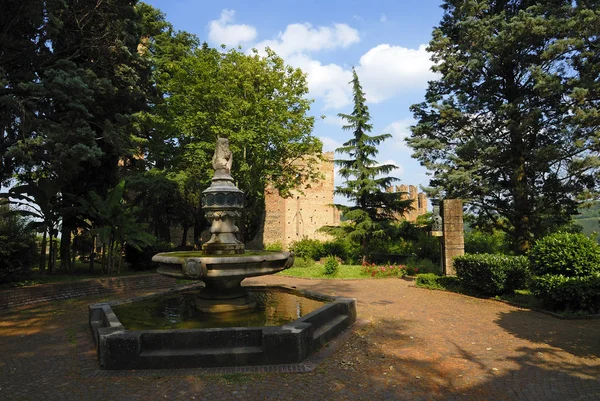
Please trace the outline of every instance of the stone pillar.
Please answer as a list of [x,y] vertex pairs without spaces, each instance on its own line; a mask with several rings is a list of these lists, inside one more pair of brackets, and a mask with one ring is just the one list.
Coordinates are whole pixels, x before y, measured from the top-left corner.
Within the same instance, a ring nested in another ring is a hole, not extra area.
[[464,255],[464,236],[463,213],[463,203],[461,199],[447,199],[442,201],[443,235],[441,238],[442,244],[442,256],[441,254],[443,273],[445,275],[455,275],[456,273],[453,264],[453,257]]

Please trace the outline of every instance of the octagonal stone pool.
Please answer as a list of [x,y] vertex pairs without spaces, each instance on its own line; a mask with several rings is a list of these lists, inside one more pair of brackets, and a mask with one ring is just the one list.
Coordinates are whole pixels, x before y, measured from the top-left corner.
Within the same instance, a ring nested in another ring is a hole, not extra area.
[[290,364],[302,361],[350,326],[356,321],[356,299],[333,297],[311,292],[298,290],[288,286],[245,286],[258,306],[251,310],[217,314],[200,312],[193,306],[196,292],[203,287],[199,284],[149,296],[89,305],[89,323],[96,343],[100,367],[104,369],[151,369]]

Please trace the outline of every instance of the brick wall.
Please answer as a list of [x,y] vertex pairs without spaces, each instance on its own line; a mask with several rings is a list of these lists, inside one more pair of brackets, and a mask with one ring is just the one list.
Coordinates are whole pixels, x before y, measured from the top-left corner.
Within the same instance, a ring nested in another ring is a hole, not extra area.
[[281,243],[286,250],[292,242],[300,240],[304,237],[323,240],[332,239],[327,235],[316,230],[326,225],[339,225],[340,217],[339,211],[333,207],[334,173],[333,152],[327,152],[323,154],[325,160],[321,162],[319,170],[325,177],[321,180],[307,185],[303,190],[303,194],[298,191],[292,192],[291,196],[287,198],[280,197],[278,191],[273,188],[267,188],[265,192],[265,203],[266,209],[263,239],[264,244]]
[[0,310],[11,308],[24,305],[56,300],[104,294],[119,293],[143,289],[151,289],[170,288],[176,286],[176,279],[167,277],[157,274],[143,275],[94,279],[90,279],[72,282],[39,285],[35,286],[1,290],[0,293]]

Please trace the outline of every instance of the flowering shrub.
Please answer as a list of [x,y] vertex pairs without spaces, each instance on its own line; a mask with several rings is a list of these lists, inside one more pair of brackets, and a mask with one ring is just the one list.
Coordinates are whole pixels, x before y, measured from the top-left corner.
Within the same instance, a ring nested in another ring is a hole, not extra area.
[[395,276],[402,277],[407,274],[407,270],[406,266],[402,265],[375,265],[375,263],[371,263],[363,262],[361,269],[363,273],[372,277],[384,277]]

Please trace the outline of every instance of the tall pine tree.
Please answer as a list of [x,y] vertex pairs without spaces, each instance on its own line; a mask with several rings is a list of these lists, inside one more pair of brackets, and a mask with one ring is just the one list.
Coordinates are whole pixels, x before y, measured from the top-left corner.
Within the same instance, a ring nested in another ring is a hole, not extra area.
[[503,230],[511,238],[516,252],[525,253],[534,240],[566,224],[577,211],[579,198],[595,191],[600,163],[599,72],[600,3],[563,0],[543,2],[528,0],[482,0],[470,1],[446,0],[442,6],[445,12],[439,27],[435,29],[428,49],[435,63],[434,70],[440,74],[440,80],[430,82],[425,101],[411,107],[417,122],[408,141],[417,159],[433,173],[431,184],[446,196],[468,199],[467,208],[476,215],[480,226]]
[[391,164],[378,164],[375,158],[378,153],[377,146],[387,139],[391,138],[391,134],[369,135],[372,129],[371,120],[365,96],[354,68],[352,81],[354,109],[351,114],[337,114],[348,123],[342,129],[353,132],[353,137],[336,150],[336,152],[349,155],[349,159],[336,159],[335,164],[340,167],[339,173],[345,180],[344,185],[336,187],[335,194],[341,195],[350,200],[351,206],[336,204],[337,208],[349,222],[339,227],[328,227],[323,230],[334,235],[346,235],[352,240],[360,244],[363,261],[367,258],[372,240],[389,238],[390,230],[396,216],[403,213],[410,208],[410,200],[402,200],[399,194],[386,191],[398,179],[387,175],[397,167]]

